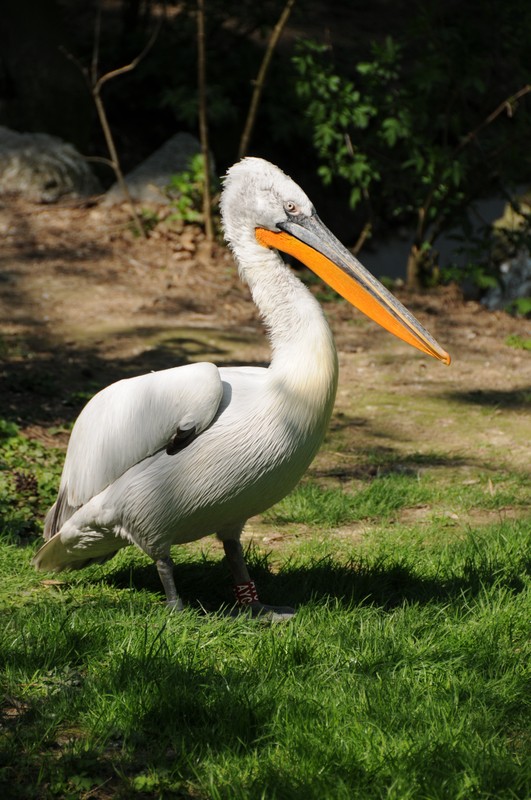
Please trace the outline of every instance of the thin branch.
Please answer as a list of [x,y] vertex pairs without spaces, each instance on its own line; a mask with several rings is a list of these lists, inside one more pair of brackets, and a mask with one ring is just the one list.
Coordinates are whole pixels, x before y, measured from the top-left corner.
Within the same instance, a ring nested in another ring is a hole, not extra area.
[[[367,214],[367,218],[359,235],[354,245],[351,250],[356,257],[362,249],[367,239],[371,238],[374,220],[374,214],[370,194],[367,187],[363,187],[361,190],[363,200]],[[350,135],[345,133],[344,138],[345,144],[351,158],[355,159],[355,150]]]
[[93,50],[91,59],[90,70],[83,66],[80,61],[70,53],[62,49],[67,58],[76,65],[84,77],[95,104],[100,124],[103,132],[110,158],[91,157],[91,160],[106,164],[111,167],[115,174],[117,181],[124,196],[130,207],[134,223],[144,238],[148,237],[141,218],[138,214],[122,170],[114,140],[108,120],[105,107],[101,97],[101,89],[107,82],[116,77],[134,70],[147,54],[154,44],[161,28],[163,17],[161,16],[150,37],[140,54],[128,64],[108,72],[98,77],[99,55],[101,32],[101,6],[99,6],[95,22]]
[[112,161],[108,158],[100,156],[89,156],[83,155],[84,160],[88,162],[99,163],[114,169],[114,165]]
[[352,253],[356,256],[359,254],[365,243],[372,235],[372,225],[371,221],[366,221],[364,224],[362,229],[355,244],[351,249]]
[[507,98],[474,129],[468,133],[455,149],[453,154],[455,155],[465,148],[472,140],[476,138],[480,131],[490,124],[506,110],[508,116],[512,117],[514,112],[514,107],[518,100],[531,92],[531,84],[527,84],[515,93]]
[[[466,135],[453,150],[451,158],[454,158],[477,138],[478,134],[506,110],[510,117],[514,112],[514,106],[518,100],[531,92],[531,85],[527,84],[520,89],[514,94],[504,100],[475,128],[467,133]],[[440,171],[439,174],[432,183],[432,186],[423,205],[426,217],[434,196],[436,187],[438,186],[440,175]]]
[[238,154],[239,159],[245,156],[248,150],[250,140],[256,119],[257,112],[265,82],[266,76],[274,50],[276,46],[289,17],[296,0],[288,0],[273,30],[267,47],[256,79],[254,85],[250,106],[241,139]]
[[[99,121],[103,132],[110,158],[95,156],[85,156],[86,160],[104,164],[112,169],[122,192],[131,209],[131,214],[137,228],[143,237],[148,237],[141,219],[137,213],[135,205],[123,174],[111,130],[108,121],[104,105],[99,92],[91,79],[97,74],[97,60],[98,44],[95,40],[90,72],[83,66],[79,60],[70,53],[62,48],[64,55],[76,65],[86,80],[89,91],[92,96],[97,112]],[[100,35],[98,22],[95,28],[96,36]]]
[[99,48],[101,35],[101,2],[98,7],[95,21],[93,46],[91,62],[91,68],[90,72],[91,78],[90,84],[92,89],[97,83],[98,79]]
[[82,64],[80,60],[62,46],[59,46],[59,51],[78,68],[78,69],[87,83],[88,90],[92,93],[92,86],[88,71],[86,67]]
[[138,65],[146,56],[153,46],[159,34],[163,19],[161,15],[150,37],[144,48],[139,55],[134,58],[133,61],[128,64],[110,71],[99,77],[94,84],[94,88],[100,91],[103,85],[110,80],[118,76],[129,72],[135,69]]
[[141,219],[138,214],[132,197],[121,167],[113,136],[110,127],[104,105],[99,92],[94,88],[93,93],[93,97],[101,126],[110,156],[110,160],[118,182],[125,197],[130,206],[134,221],[144,237],[148,238]]
[[[407,282],[409,287],[418,283],[418,274],[414,276],[414,271],[418,269],[417,262],[423,240],[433,244],[442,229],[446,215],[444,210],[439,211],[434,220],[428,223],[428,212],[432,204],[436,189],[439,184],[441,169],[432,182],[431,187],[422,205],[417,212],[417,223],[415,235],[408,261],[408,275]],[[526,84],[513,94],[505,99],[480,123],[473,129],[467,133],[454,149],[451,157],[454,158],[476,139],[481,131],[493,122],[505,111],[512,117],[516,103],[523,97],[531,92],[531,84]],[[432,230],[427,238],[427,230],[429,224]],[[451,191],[453,187],[448,187],[447,194]]]
[[204,0],[197,0],[197,36],[198,58],[198,105],[199,129],[204,172],[203,181],[203,216],[207,241],[212,243],[214,236],[213,231],[212,208],[210,178],[210,161],[207,114],[206,85],[206,58],[205,35],[205,5]]

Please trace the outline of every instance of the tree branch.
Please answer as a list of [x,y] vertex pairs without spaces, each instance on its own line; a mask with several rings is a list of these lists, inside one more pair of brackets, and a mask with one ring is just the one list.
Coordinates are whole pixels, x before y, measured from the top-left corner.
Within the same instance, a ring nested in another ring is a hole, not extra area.
[[93,51],[91,59],[90,70],[83,66],[80,61],[67,51],[62,50],[66,57],[76,65],[86,80],[88,88],[93,98],[110,157],[109,159],[94,157],[90,160],[97,160],[110,166],[114,172],[118,183],[130,207],[134,222],[143,237],[147,239],[147,234],[142,220],[138,214],[121,168],[120,162],[104,104],[101,97],[101,90],[105,83],[118,76],[134,70],[151,49],[157,38],[164,18],[161,16],[148,41],[141,52],[131,63],[110,71],[98,77],[99,51],[101,32],[101,6],[99,6],[95,22]]
[[257,77],[255,81],[250,105],[246,121],[239,146],[238,157],[241,158],[245,156],[248,150],[249,144],[256,118],[258,108],[265,82],[266,76],[273,53],[282,32],[287,22],[296,0],[288,0],[273,30],[264,55]]
[[[159,34],[163,19],[161,15],[149,39],[140,54],[137,56],[128,64],[110,71],[101,76],[95,81],[96,72],[93,72],[93,84],[95,89],[99,92],[105,83],[120,75],[133,71],[149,52],[153,46]],[[97,60],[97,53],[95,45],[96,58]]]
[[[432,204],[436,187],[440,181],[441,169],[434,179],[423,203],[417,210],[417,223],[415,235],[408,261],[408,271],[407,284],[412,288],[419,285],[418,260],[422,243],[425,241],[433,245],[443,226],[446,214],[443,208],[437,213],[435,219],[428,223],[428,212]],[[467,133],[454,149],[451,156],[452,159],[459,155],[464,149],[476,139],[481,131],[493,122],[505,111],[512,117],[516,103],[523,97],[531,92],[531,84],[526,84],[513,94],[505,99],[480,123],[473,129]],[[428,224],[432,229],[429,238],[427,234]],[[447,195],[452,189],[448,188]]]
[[203,215],[207,242],[213,242],[213,229],[210,174],[210,161],[207,114],[206,85],[206,58],[205,35],[205,5],[204,0],[197,0],[197,36],[198,58],[198,105],[199,129],[204,172],[203,181]]
[[456,155],[468,145],[481,131],[495,120],[505,110],[508,115],[512,117],[514,111],[514,107],[518,100],[527,94],[531,92],[531,84],[527,84],[520,89],[513,95],[510,96],[500,103],[498,107],[481,122],[476,128],[469,132],[454,150],[454,155]]

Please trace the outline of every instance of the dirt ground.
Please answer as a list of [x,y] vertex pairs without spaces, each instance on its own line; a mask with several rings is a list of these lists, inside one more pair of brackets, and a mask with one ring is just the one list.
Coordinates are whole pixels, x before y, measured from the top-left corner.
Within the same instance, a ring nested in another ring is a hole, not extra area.
[[[5,196],[0,202],[0,297],[1,415],[17,422],[29,435],[64,446],[68,438],[65,429],[91,394],[106,384],[126,376],[196,360],[212,360],[218,363],[267,363],[270,350],[247,289],[239,281],[230,253],[220,246],[209,247],[199,230],[160,223],[146,240],[132,235],[127,209],[77,206],[33,206]],[[490,468],[503,465],[528,470],[531,456],[531,353],[507,346],[508,336],[531,337],[531,323],[500,312],[489,312],[476,302],[464,302],[456,287],[414,295],[401,291],[399,296],[452,355],[452,365],[446,368],[390,336],[342,301],[325,301],[326,312],[335,333],[340,359],[340,385],[329,445],[312,467],[318,474],[332,475],[354,469],[365,449],[391,449],[405,456],[411,452],[439,453]]]

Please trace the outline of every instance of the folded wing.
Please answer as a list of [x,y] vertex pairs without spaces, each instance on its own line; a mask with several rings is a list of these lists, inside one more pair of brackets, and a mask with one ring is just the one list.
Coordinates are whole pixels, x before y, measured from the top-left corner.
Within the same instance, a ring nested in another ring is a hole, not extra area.
[[44,538],[49,539],[77,509],[116,480],[132,466],[163,449],[169,454],[175,453],[208,427],[218,411],[223,392],[220,374],[215,364],[204,362],[151,373],[117,382],[104,389],[93,397],[82,411],[73,428],[67,452],[57,501],[48,513],[45,521]]

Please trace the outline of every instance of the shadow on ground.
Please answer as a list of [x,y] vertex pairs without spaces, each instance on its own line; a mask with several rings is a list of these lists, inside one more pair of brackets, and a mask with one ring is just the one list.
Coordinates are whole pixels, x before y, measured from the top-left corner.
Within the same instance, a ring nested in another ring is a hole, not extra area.
[[[113,382],[152,371],[181,366],[192,362],[215,359],[217,366],[265,366],[262,361],[245,359],[245,363],[232,358],[233,349],[243,338],[223,332],[202,328],[195,337],[189,329],[186,335],[169,335],[155,346],[148,348],[129,358],[102,357],[96,346],[86,348],[64,345],[58,348],[43,335],[40,340],[22,340],[18,337],[4,337],[0,344],[0,374],[2,381],[2,392],[0,396],[0,417],[24,425],[54,425],[67,424],[75,420],[84,405],[97,392]],[[116,340],[133,335],[146,338],[160,334],[160,329],[140,328],[134,331],[125,331],[112,334]],[[211,343],[214,336],[219,344]]]
[[510,390],[500,390],[482,389],[467,391],[452,392],[445,395],[449,400],[459,402],[465,404],[477,405],[490,408],[499,408],[509,410],[529,409],[531,402],[531,386]]
[[[295,566],[288,562],[277,575],[269,568],[267,556],[251,551],[248,560],[250,571],[260,591],[260,599],[267,604],[301,606],[311,602],[338,602],[348,608],[359,605],[377,606],[389,610],[406,603],[449,602],[458,598],[477,594],[486,587],[500,583],[517,593],[526,589],[523,581],[516,573],[503,576],[496,564],[478,559],[478,563],[471,562],[454,574],[450,572],[438,578],[427,578],[419,575],[411,564],[386,558],[370,564],[360,559],[353,559],[342,565],[329,556],[302,566]],[[176,584],[186,606],[199,609],[203,612],[216,612],[234,603],[228,569],[222,558],[217,561],[204,557],[198,560],[177,564],[175,571]],[[126,568],[119,568],[99,579],[105,584],[121,589],[145,590],[159,594],[163,602],[162,588],[154,564]],[[524,571],[531,570],[531,560],[524,563]]]

